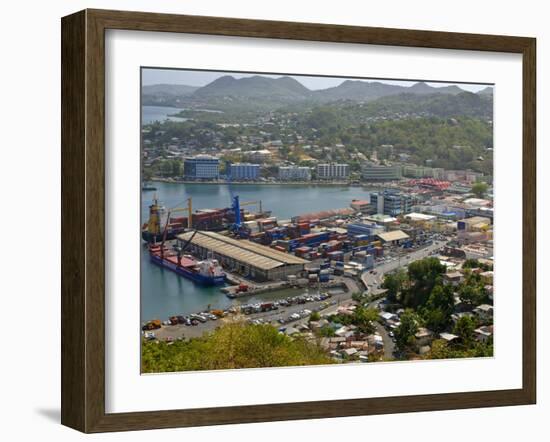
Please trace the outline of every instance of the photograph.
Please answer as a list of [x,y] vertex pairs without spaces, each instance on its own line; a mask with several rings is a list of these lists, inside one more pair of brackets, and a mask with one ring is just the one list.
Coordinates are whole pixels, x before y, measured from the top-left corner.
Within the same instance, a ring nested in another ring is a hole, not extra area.
[[352,364],[493,357],[493,227],[493,84],[432,80],[334,77],[285,73],[233,72],[155,67],[141,67],[141,190],[141,229],[135,238],[141,242],[140,288],[141,373]]

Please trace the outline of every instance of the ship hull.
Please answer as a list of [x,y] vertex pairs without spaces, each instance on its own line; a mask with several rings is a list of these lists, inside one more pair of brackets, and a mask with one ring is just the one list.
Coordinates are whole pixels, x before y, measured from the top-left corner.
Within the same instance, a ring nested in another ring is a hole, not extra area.
[[[163,234],[154,234],[147,231],[148,230],[142,230],[142,240],[148,243],[162,242],[163,238]],[[177,229],[179,230],[174,230],[167,232],[166,236],[166,240],[176,239],[177,235],[185,232],[185,229]]]
[[150,254],[150,258],[152,262],[164,268],[166,268],[198,284],[206,286],[210,286],[223,285],[225,282],[225,276],[221,276],[211,277],[200,274],[189,269],[185,267],[179,266],[167,260],[163,260],[161,257],[154,254]]

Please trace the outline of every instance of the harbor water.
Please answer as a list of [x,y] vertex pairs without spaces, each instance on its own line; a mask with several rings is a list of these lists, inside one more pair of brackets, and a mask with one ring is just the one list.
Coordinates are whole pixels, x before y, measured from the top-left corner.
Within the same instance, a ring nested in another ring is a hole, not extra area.
[[[142,223],[148,220],[149,206],[155,194],[161,203],[168,208],[185,207],[187,198],[192,197],[193,209],[216,208],[230,207],[232,195],[238,195],[241,202],[254,201],[262,201],[263,210],[269,210],[280,220],[307,213],[349,207],[352,199],[369,199],[369,192],[360,187],[301,185],[204,184],[183,184],[154,182],[157,191],[142,191],[141,211]],[[211,308],[224,308],[234,303],[246,303],[261,300],[263,295],[270,299],[298,294],[291,291],[276,294],[260,295],[234,300],[229,299],[216,287],[202,287],[166,269],[161,268],[150,262],[146,246],[141,247],[141,321],[155,318],[166,319],[171,315],[188,314]],[[257,209],[253,206],[246,206],[250,211]]]
[[174,121],[186,121],[186,118],[179,117],[173,116],[185,109],[171,107],[159,106],[142,106],[142,124],[147,124],[152,123],[156,121],[162,122],[167,120]]

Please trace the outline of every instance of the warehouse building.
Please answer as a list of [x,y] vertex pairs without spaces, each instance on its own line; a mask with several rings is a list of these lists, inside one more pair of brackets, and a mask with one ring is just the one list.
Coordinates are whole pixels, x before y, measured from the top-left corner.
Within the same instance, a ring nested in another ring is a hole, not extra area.
[[396,230],[394,231],[386,232],[378,234],[377,236],[385,243],[396,244],[400,244],[400,242],[409,239],[409,235],[408,235],[404,232],[401,230]]
[[178,236],[178,243],[185,244],[191,241],[187,249],[195,256],[205,259],[210,256],[218,260],[223,267],[229,271],[256,281],[272,281],[285,279],[289,275],[301,275],[308,261],[290,254],[283,252],[246,240],[238,240],[215,232],[199,231],[195,234],[188,232]]

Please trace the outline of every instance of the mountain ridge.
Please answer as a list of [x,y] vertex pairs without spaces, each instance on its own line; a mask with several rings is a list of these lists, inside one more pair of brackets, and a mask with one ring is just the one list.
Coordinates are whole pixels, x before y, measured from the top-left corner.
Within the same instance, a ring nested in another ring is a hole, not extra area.
[[144,104],[157,104],[163,101],[167,106],[171,103],[181,104],[186,102],[191,105],[195,103],[233,105],[268,106],[302,102],[317,103],[326,103],[339,101],[370,102],[381,98],[395,96],[403,94],[411,94],[416,96],[472,94],[489,98],[493,93],[493,87],[489,86],[475,93],[467,91],[456,85],[437,87],[431,86],[425,82],[416,82],[410,86],[406,86],[384,83],[380,81],[368,81],[348,79],[336,86],[317,90],[311,90],[291,76],[283,76],[274,78],[260,75],[256,75],[248,77],[236,78],[231,75],[224,75],[201,87],[181,85],[149,85],[143,87]]

